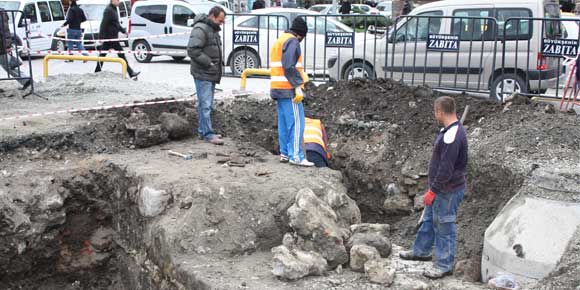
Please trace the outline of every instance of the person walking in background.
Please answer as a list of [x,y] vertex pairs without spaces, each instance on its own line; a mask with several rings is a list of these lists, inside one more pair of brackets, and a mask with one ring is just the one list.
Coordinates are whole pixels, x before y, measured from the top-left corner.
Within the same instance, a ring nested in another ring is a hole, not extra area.
[[[120,32],[126,35],[126,30],[120,25],[117,10],[118,5],[119,7],[120,0],[111,0],[110,4],[105,8],[102,21],[100,25],[99,33],[99,37],[101,40],[114,39],[118,38]],[[118,51],[122,51],[123,49],[119,41],[105,41],[100,49],[105,50],[112,49]],[[117,52],[118,57],[126,61],[128,74],[132,79],[136,80],[140,72],[135,72],[130,66],[126,58],[124,53]],[[100,72],[104,62],[98,62],[94,72]],[[107,55],[107,53],[102,53],[98,56],[103,57]]]
[[429,164],[428,178],[429,188],[423,199],[425,207],[421,225],[419,229],[413,246],[411,250],[401,252],[400,257],[406,260],[431,261],[431,252],[435,249],[435,260],[432,267],[423,273],[427,278],[436,279],[451,275],[454,267],[457,211],[464,196],[466,181],[466,168],[468,160],[468,144],[465,129],[457,118],[455,100],[450,97],[440,97],[435,100],[433,111],[436,121],[444,127],[438,134],[435,140],[431,160]]
[[300,43],[306,36],[308,29],[307,24],[302,17],[296,17],[293,22],[290,30],[283,33],[274,43],[271,50],[271,57],[270,61],[271,69],[271,97],[277,101],[278,132],[280,151],[280,162],[290,162],[290,164],[310,167],[315,165],[306,159],[302,144],[303,144],[305,118],[304,115],[304,109],[302,101],[304,97],[304,85],[308,80],[308,76],[304,73],[303,66],[303,59],[300,47]]
[[17,55],[13,56],[12,45],[12,34],[10,30],[10,26],[8,13],[2,8],[0,8],[0,64],[7,73],[11,76],[17,78],[25,78],[16,80],[23,86],[21,90],[27,89],[31,84],[32,80],[25,71],[19,69],[21,63]]
[[341,5],[339,13],[340,12],[342,14],[350,14],[351,8],[352,10],[351,3],[348,1],[350,0],[344,0]]
[[[68,25],[67,34],[66,34],[68,39],[67,44],[67,48],[69,51],[74,50],[84,51],[85,49],[83,44],[81,40],[82,36],[81,24],[87,20],[85,15],[83,11],[77,4],[76,0],[71,0],[68,12],[67,13],[66,20],[61,27],[64,27]],[[73,62],[73,60],[68,60],[65,62]],[[73,41],[77,39],[80,41]]]
[[414,5],[412,0],[405,0],[404,7],[403,5],[402,15],[408,15],[413,9],[413,7]]
[[225,12],[220,6],[215,6],[209,10],[209,14],[198,14],[194,19],[194,25],[191,32],[187,50],[188,55],[191,59],[191,73],[194,79],[198,102],[198,131],[199,137],[210,143],[217,145],[223,145],[224,143],[220,136],[215,134],[212,127],[211,116],[216,83],[221,82],[223,57],[222,54],[222,45],[220,36],[221,26],[225,20]]
[[258,0],[254,1],[254,2],[252,6],[252,10],[264,9],[266,6],[266,4],[264,0]]

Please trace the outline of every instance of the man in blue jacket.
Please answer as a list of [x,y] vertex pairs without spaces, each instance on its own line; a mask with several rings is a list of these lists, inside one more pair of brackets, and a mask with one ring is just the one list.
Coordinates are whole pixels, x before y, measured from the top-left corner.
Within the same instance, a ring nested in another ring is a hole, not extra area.
[[412,250],[401,252],[399,257],[408,260],[430,261],[433,248],[435,246],[435,259],[433,267],[423,273],[427,278],[436,279],[452,274],[455,255],[456,221],[458,207],[464,196],[466,181],[466,167],[468,159],[468,146],[465,129],[457,118],[455,100],[450,97],[439,97],[434,104],[434,114],[437,121],[444,127],[437,136],[435,141],[431,160],[429,164],[429,173],[428,177],[429,189],[424,197],[425,210],[421,226],[417,234]]

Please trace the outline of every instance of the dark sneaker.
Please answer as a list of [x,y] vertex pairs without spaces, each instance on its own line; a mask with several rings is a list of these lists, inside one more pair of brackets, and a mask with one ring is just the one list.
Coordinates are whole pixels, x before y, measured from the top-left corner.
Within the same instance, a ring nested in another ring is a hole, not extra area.
[[283,154],[281,154],[280,157],[280,162],[283,163],[288,163],[289,161],[289,157]]
[[446,276],[448,276],[452,275],[452,271],[444,271],[434,266],[433,266],[430,268],[425,270],[423,273],[424,276],[430,279],[440,279]]
[[432,260],[432,256],[417,256],[412,253],[414,252],[410,250],[408,251],[403,251],[399,253],[399,257],[404,260],[419,261],[430,261]]
[[24,83],[22,88],[19,89],[21,90],[26,90],[29,86],[30,88],[31,82],[31,80],[29,80]]
[[224,141],[222,139],[215,136],[214,137],[207,139],[206,138],[206,142],[216,145],[224,145]]
[[130,78],[134,80],[137,80],[137,78],[140,73],[141,72],[132,72],[134,73],[130,75]]

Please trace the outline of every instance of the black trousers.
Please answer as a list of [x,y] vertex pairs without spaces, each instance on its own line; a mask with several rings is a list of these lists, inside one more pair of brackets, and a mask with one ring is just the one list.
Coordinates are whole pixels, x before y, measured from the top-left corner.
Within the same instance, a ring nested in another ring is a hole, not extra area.
[[[106,50],[113,49],[118,51],[122,51],[123,49],[119,42],[104,42],[100,49],[102,50]],[[134,72],[130,66],[129,67],[129,63],[126,58],[124,53],[117,53],[118,57],[126,61],[127,65],[127,71],[129,74],[129,76],[132,76]],[[95,67],[95,72],[100,72],[103,65],[103,62],[98,62],[96,68]],[[107,55],[107,53],[102,53],[98,56],[103,57]]]
[[316,167],[328,167],[328,165],[326,159],[317,152],[316,151],[306,150],[307,158],[307,160],[315,164]]

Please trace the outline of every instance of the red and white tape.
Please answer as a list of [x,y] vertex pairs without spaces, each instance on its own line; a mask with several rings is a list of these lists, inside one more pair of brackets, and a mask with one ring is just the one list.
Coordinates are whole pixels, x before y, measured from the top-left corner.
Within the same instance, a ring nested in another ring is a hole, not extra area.
[[184,55],[187,53],[184,51],[174,51],[166,50],[168,51],[162,50],[153,51],[131,50],[121,50],[123,51],[115,50],[81,50],[83,51],[75,50],[70,50],[72,51],[64,50],[46,51],[40,50],[34,51],[27,49],[22,49],[21,51],[27,52],[34,55],[79,55],[94,54],[109,53],[140,54],[144,54],[167,55]]
[[114,42],[134,40],[143,39],[151,39],[169,37],[171,36],[186,35],[190,34],[190,32],[180,32],[178,33],[163,34],[146,36],[132,37],[121,38],[111,39],[72,39],[61,37],[51,35],[47,35],[40,33],[34,35],[30,34],[28,38],[36,37],[49,38],[55,40],[71,41],[82,42],[94,42],[98,43],[109,42]]
[[[131,103],[121,104],[96,106],[76,109],[72,108],[65,110],[61,110],[55,111],[21,114],[9,117],[4,118],[0,118],[0,123],[6,121],[10,121],[27,119],[37,117],[41,117],[53,115],[64,114],[93,111],[115,109],[136,107],[152,105],[193,101],[196,99],[192,97],[188,98],[183,98],[173,99],[158,101],[148,101],[135,103]],[[224,96],[231,97],[242,96],[250,94],[266,94],[266,91],[255,91],[249,92],[246,91],[242,92],[232,93]]]

